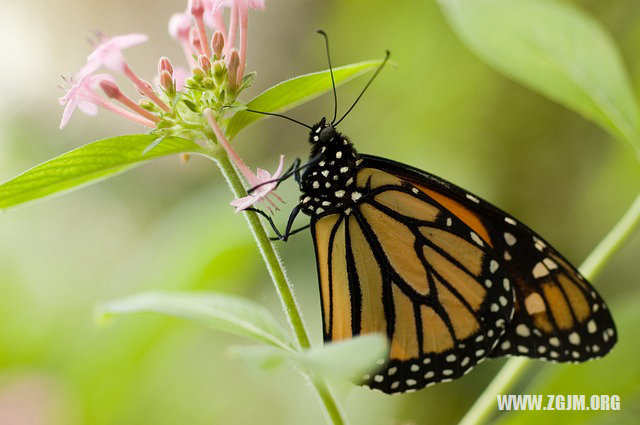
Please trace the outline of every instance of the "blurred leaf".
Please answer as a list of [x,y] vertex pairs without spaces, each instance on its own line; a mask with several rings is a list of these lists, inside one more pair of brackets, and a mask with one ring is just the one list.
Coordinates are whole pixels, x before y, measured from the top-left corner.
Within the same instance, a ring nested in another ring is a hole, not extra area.
[[[640,299],[637,295],[622,305],[615,305],[614,313],[618,329],[619,341],[616,347],[605,357],[596,361],[578,364],[559,364],[547,365],[543,370],[522,393],[546,395],[542,405],[548,403],[547,395],[560,395],[585,394],[585,406],[589,407],[589,400],[592,395],[619,395],[621,399],[621,411],[573,411],[568,414],[565,410],[548,411],[543,414],[538,411],[524,411],[506,415],[497,422],[501,425],[529,424],[534,423],[540,425],[561,423],[565,425],[592,423],[598,423],[609,420],[616,424],[629,423],[637,423],[637,415],[627,415],[635,410],[633,400],[640,400],[640,362],[638,362],[637,337],[640,333],[640,310],[638,306]],[[622,421],[623,416],[630,420]]]
[[640,125],[639,108],[618,50],[613,39],[599,23],[572,5],[562,2],[546,0],[440,0],[441,5],[452,27],[467,46],[490,65],[519,82],[582,114],[600,125],[615,137],[631,144],[636,154],[640,154]]
[[106,318],[115,315],[148,312],[158,313],[190,320],[200,325],[213,329],[245,337],[271,345],[287,351],[292,350],[288,337],[268,310],[261,305],[247,299],[214,293],[149,292],[107,303],[98,309],[99,317]]
[[306,360],[306,364],[315,371],[323,376],[329,376],[334,375],[344,377],[353,377],[358,380],[365,374],[380,368],[378,361],[387,357],[388,351],[388,343],[386,338],[379,334],[367,334],[349,340],[331,343],[320,347],[309,350],[305,353]]
[[[331,80],[329,70],[298,76],[282,82],[268,89],[247,103],[247,108],[264,112],[281,113],[311,100],[332,89]],[[337,67],[333,69],[336,86],[349,81],[375,68],[381,64],[382,60],[373,60]],[[232,117],[227,127],[227,135],[231,140],[246,127],[252,123],[265,118],[265,115],[258,114],[244,111],[240,111]]]
[[251,364],[263,369],[270,369],[279,365],[288,359],[317,376],[345,380],[358,381],[365,374],[380,368],[379,360],[387,357],[388,343],[384,336],[377,334],[369,334],[343,341],[326,344],[320,347],[307,350],[303,352],[286,352],[268,347],[233,347],[232,352]]
[[205,154],[206,150],[195,143],[185,139],[172,137],[163,139],[161,143],[143,155],[143,151],[159,137],[157,135],[137,134],[115,137],[90,143],[41,164],[0,185],[0,208],[7,208],[52,195],[70,191],[115,175],[148,161],[170,155],[188,152]]

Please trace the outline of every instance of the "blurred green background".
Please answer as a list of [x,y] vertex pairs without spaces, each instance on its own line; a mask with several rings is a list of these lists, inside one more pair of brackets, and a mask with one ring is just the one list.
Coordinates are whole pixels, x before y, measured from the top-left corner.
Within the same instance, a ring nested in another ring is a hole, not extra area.
[[[93,308],[101,302],[151,289],[211,290],[247,296],[267,305],[285,323],[271,284],[244,222],[228,204],[231,196],[214,165],[195,157],[187,165],[171,157],[78,192],[0,214],[0,424],[30,424],[323,424],[322,411],[310,386],[287,366],[266,374],[253,371],[228,353],[228,346],[245,342],[183,322],[149,315],[126,317],[103,329],[95,324]],[[428,170],[486,198],[534,228],[578,265],[625,211],[640,190],[640,167],[632,153],[585,119],[508,80],[479,61],[455,37],[434,1],[408,0],[401,4],[380,0],[319,1],[268,0],[266,13],[251,13],[248,69],[260,73],[245,99],[286,78],[326,67],[322,41],[314,30],[324,28],[331,37],[335,65],[380,57],[390,48],[396,65],[385,69],[363,101],[341,126],[362,152],[384,156]],[[85,142],[140,129],[102,111],[95,119],[78,113],[64,131],[57,130],[62,109],[56,103],[61,74],[70,75],[80,67],[90,49],[84,38],[95,28],[111,35],[133,32],[149,33],[151,41],[128,52],[128,61],[141,75],[152,78],[158,56],[168,55],[176,65],[182,61],[180,50],[165,30],[169,15],[185,7],[182,1],[126,1],[96,2],[35,0],[28,2],[3,2],[0,9],[0,177],[3,181],[36,164]],[[507,423],[634,423],[640,415],[640,374],[636,352],[640,326],[637,253],[640,248],[640,234],[635,234],[594,283],[611,306],[620,331],[620,342],[612,354],[599,361],[581,365],[535,365],[516,391],[545,394],[622,394],[621,412],[532,412],[500,418]],[[491,379],[503,361],[487,361],[460,380],[408,395],[392,397],[354,387],[340,397],[353,424],[454,424]],[[287,122],[264,120],[239,136],[236,147],[250,165],[273,169],[279,152],[291,159],[308,155],[305,131]],[[601,21],[618,42],[637,92],[640,87],[640,2],[632,0],[573,1]],[[316,344],[320,339],[320,310],[311,237],[304,232],[280,248]],[[332,98],[326,96],[294,111],[291,116],[312,123],[332,110]],[[345,110],[364,84],[362,79],[339,89],[340,109]],[[293,205],[298,195],[289,183],[279,192]]]

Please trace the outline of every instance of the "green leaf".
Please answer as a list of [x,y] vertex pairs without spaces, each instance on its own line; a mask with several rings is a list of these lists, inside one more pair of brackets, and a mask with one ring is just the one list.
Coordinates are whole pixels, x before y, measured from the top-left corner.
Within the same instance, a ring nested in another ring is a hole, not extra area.
[[332,375],[360,380],[363,375],[380,368],[380,360],[386,358],[388,353],[388,343],[386,338],[379,334],[367,334],[349,340],[331,343],[318,348],[313,348],[305,352],[306,364],[322,376],[328,377]]
[[631,145],[640,154],[640,122],[638,105],[617,47],[613,39],[598,22],[574,6],[565,2],[546,0],[440,0],[441,5],[451,25],[463,42],[482,59],[502,73],[596,122],[615,137]]
[[[295,77],[280,83],[268,89],[247,103],[247,108],[264,112],[282,113],[319,96],[332,89],[329,70],[322,71]],[[334,68],[334,75],[336,86],[340,85],[373,69],[381,64],[382,60],[372,60]],[[227,127],[227,138],[232,139],[246,127],[256,121],[265,118],[265,115],[241,111],[232,117]]]
[[266,370],[271,369],[281,364],[285,361],[291,361],[314,375],[327,379],[335,379],[359,381],[364,374],[371,373],[380,368],[379,360],[387,357],[388,349],[387,339],[383,336],[378,334],[369,334],[343,341],[326,344],[322,347],[314,348],[300,352],[286,352],[268,347],[234,347],[232,352],[242,358],[250,364]]
[[268,344],[283,350],[292,351],[292,347],[287,336],[278,323],[267,309],[253,301],[233,296],[211,293],[153,292],[149,292],[110,302],[98,308],[98,316],[104,319],[116,315],[147,312],[158,313],[190,320],[205,327],[245,337]]
[[90,143],[41,164],[0,185],[0,208],[8,208],[56,194],[67,192],[110,177],[148,161],[165,156],[182,153],[206,154],[206,150],[197,144],[183,138],[168,137],[144,155],[143,151],[159,137],[155,135],[139,134],[115,137]]

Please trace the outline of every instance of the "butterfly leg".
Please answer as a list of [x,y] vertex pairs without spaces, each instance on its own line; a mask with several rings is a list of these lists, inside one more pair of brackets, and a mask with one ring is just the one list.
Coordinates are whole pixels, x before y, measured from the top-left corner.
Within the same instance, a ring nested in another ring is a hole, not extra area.
[[296,158],[293,163],[279,178],[263,182],[249,189],[247,192],[249,194],[253,193],[255,190],[267,184],[276,183],[276,189],[279,185],[279,184],[293,176],[298,185],[301,186],[303,177],[301,171],[313,165],[319,161],[321,157],[320,154],[306,163],[301,165],[301,162],[300,158]]
[[263,211],[259,209],[253,208],[248,208],[244,211],[252,211],[257,213],[263,216],[267,221],[275,232],[277,236],[276,240],[281,240],[286,242],[290,236],[299,232],[309,227],[308,225],[302,228],[297,229],[293,231],[291,230],[294,222],[301,209],[301,205],[297,205],[297,206],[293,208],[290,214],[284,233],[280,232],[270,216]]
[[[309,228],[311,224],[307,224],[297,229],[290,231],[287,236],[291,236],[303,231]],[[272,241],[276,241],[283,240],[277,237],[270,237],[269,239]]]

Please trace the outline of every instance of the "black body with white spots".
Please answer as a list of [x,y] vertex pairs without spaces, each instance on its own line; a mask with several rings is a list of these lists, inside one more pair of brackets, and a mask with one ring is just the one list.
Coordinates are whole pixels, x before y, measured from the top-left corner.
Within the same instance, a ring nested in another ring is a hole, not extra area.
[[302,212],[311,216],[323,214],[324,212],[348,208],[358,196],[354,190],[355,175],[360,162],[359,155],[347,137],[336,131],[334,127],[327,124],[324,117],[320,122],[313,126],[309,136],[309,141],[312,146],[310,157],[311,164],[302,175],[300,204]]

